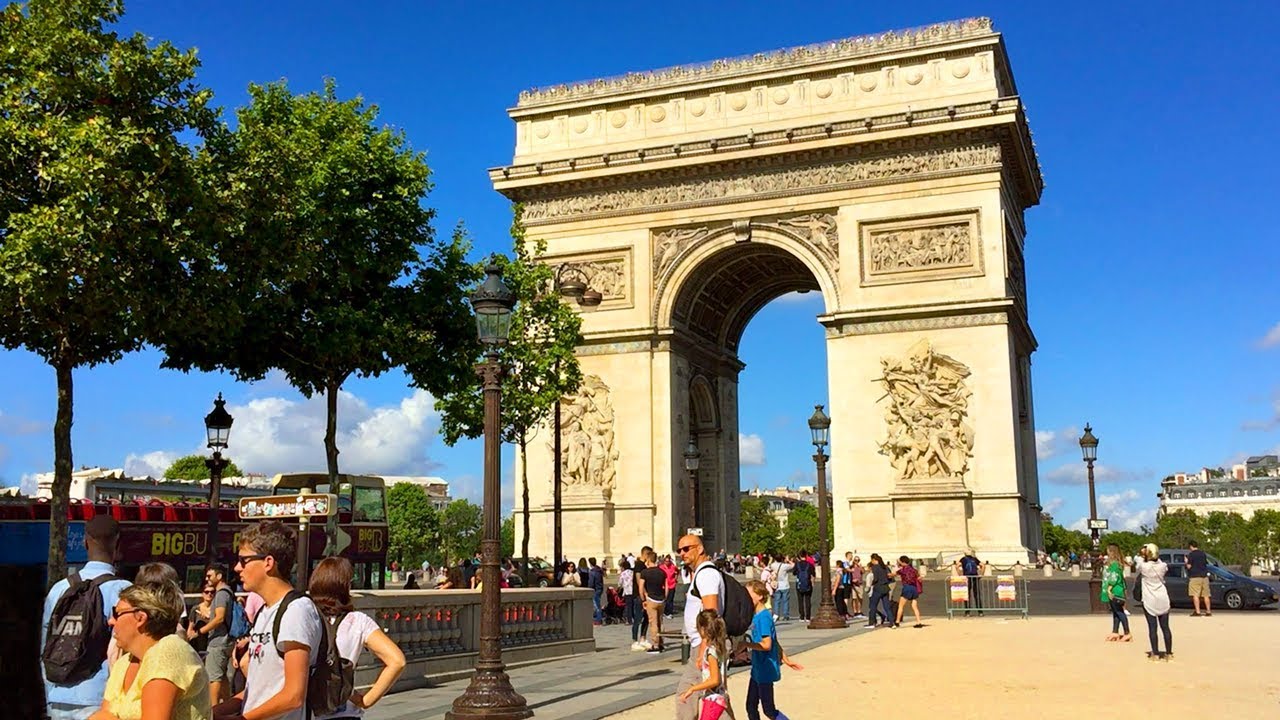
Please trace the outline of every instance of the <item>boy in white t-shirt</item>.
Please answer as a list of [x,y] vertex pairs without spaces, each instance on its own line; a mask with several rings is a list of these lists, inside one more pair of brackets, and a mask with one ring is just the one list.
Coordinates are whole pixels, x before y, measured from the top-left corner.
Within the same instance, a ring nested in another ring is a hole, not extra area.
[[295,559],[296,537],[292,529],[277,521],[262,521],[241,533],[236,565],[246,590],[260,594],[265,604],[255,617],[249,640],[245,690],[214,709],[214,719],[233,718],[247,720],[305,720],[307,683],[323,631],[318,612],[309,598],[297,594],[291,597],[279,622],[279,633],[276,637],[276,618],[293,588],[289,582]]

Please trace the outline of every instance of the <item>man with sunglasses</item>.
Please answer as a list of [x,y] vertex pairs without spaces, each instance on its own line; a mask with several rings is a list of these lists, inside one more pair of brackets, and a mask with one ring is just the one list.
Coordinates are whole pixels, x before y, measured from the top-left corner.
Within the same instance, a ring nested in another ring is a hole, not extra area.
[[[290,583],[296,552],[296,537],[294,531],[278,521],[261,521],[241,533],[236,566],[246,590],[260,594],[265,604],[256,615],[250,632],[245,690],[226,702],[214,708],[214,718],[244,720],[303,720],[306,716],[306,697],[308,681],[324,631],[316,608],[308,596],[296,595],[286,604],[286,596],[294,589]],[[278,624],[275,616],[283,612]]]
[[[101,664],[91,677],[75,683],[57,684],[45,679],[45,697],[50,720],[85,720],[101,706],[109,672],[105,653],[99,658],[92,658]],[[80,580],[86,583],[115,575],[114,563],[119,535],[119,524],[108,515],[97,515],[85,523],[85,544],[88,562],[79,571]],[[69,579],[60,579],[50,590],[44,604],[41,632],[41,648],[45,647],[56,605],[70,587]],[[129,581],[117,579],[102,579],[97,586],[102,599],[103,628],[118,601],[120,592],[131,585]]]
[[[690,586],[685,599],[683,630],[685,637],[689,639],[691,650],[691,660],[685,664],[677,685],[677,720],[698,720],[700,693],[695,693],[687,699],[681,699],[688,688],[702,682],[701,670],[692,659],[698,655],[697,649],[702,641],[697,629],[697,615],[704,610],[720,611],[720,600],[724,591],[722,579],[714,563],[706,553],[701,537],[694,535],[686,535],[680,539],[677,549],[682,561],[690,571]],[[700,572],[705,568],[711,568],[706,572]]]
[[208,637],[205,667],[209,679],[210,699],[211,705],[216,705],[230,695],[231,666],[232,650],[234,643],[229,633],[233,605],[236,601],[233,591],[224,579],[225,573],[221,565],[211,564],[206,568],[205,578],[206,586],[214,587],[214,595],[209,604],[210,614],[208,622],[198,625],[196,633]]

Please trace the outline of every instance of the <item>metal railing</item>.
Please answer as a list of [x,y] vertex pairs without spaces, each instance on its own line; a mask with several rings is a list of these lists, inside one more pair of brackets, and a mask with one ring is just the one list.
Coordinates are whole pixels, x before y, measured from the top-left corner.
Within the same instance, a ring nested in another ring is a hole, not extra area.
[[986,614],[1021,614],[1025,620],[1029,615],[1029,597],[1027,579],[1010,573],[990,576],[948,576],[940,582],[948,618],[954,618],[957,614],[982,616]]

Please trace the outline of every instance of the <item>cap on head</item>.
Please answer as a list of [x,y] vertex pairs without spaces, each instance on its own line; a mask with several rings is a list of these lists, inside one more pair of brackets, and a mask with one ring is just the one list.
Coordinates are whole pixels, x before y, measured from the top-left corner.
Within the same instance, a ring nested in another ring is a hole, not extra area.
[[1146,543],[1143,547],[1147,554],[1151,557],[1157,557],[1159,550],[1157,545],[1153,543]]

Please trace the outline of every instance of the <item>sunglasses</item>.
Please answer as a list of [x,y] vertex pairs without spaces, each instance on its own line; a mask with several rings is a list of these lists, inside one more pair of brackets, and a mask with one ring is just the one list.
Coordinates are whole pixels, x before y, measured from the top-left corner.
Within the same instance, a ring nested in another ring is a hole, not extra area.
[[696,545],[691,545],[685,546],[678,547],[678,552],[683,554],[700,546]]
[[258,555],[238,555],[237,558],[236,566],[243,567],[247,566],[250,562],[262,560],[265,560],[269,555],[256,554]]
[[119,610],[112,609],[112,615],[113,619],[117,620],[122,616],[134,614],[140,612],[145,612],[141,609]]
[[212,596],[214,593],[211,591],[203,591],[202,594],[204,596]]

